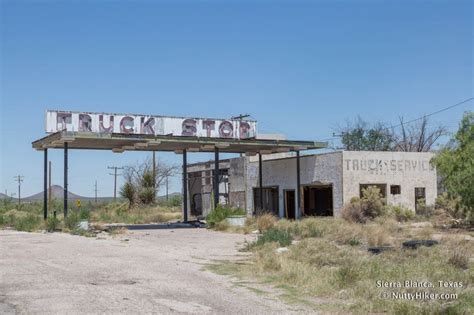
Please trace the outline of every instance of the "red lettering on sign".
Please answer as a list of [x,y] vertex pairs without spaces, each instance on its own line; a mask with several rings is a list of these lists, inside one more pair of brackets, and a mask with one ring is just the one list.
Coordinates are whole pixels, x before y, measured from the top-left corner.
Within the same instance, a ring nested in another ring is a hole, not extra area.
[[182,124],[182,135],[185,136],[195,136],[196,134],[197,129],[196,126],[196,120],[192,119],[185,119]]
[[129,116],[126,116],[122,118],[120,122],[120,129],[122,133],[129,134],[134,132],[134,127],[133,129],[134,123],[134,118]]

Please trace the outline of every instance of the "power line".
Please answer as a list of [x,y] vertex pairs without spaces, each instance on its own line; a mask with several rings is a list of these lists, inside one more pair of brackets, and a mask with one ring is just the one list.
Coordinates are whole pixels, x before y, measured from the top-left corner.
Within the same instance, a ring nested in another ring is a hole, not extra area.
[[434,115],[448,110],[468,102],[472,100],[474,100],[474,97],[471,97],[453,105],[451,105],[436,111],[422,116],[399,124],[386,129],[391,129],[402,126],[403,125],[409,124],[413,122],[418,121],[420,120]]
[[108,169],[113,169],[114,171],[114,173],[112,174],[110,173],[108,174],[114,176],[114,201],[116,201],[116,195],[117,179],[117,175],[123,175],[117,173],[117,170],[121,170],[125,168],[122,167],[112,166],[108,166]]
[[[471,97],[452,105],[448,106],[436,111],[405,122],[402,122],[399,124],[385,128],[381,129],[384,130],[388,130],[392,129],[415,122],[420,120],[448,110],[468,102],[474,100],[474,97]],[[321,140],[319,141],[323,141],[335,139],[340,137],[343,135],[337,135],[333,132],[333,136],[334,137]]]
[[20,175],[16,175],[18,176],[14,176],[15,179],[18,183],[18,204],[20,207],[21,197],[21,182],[23,182],[23,180],[24,176]]

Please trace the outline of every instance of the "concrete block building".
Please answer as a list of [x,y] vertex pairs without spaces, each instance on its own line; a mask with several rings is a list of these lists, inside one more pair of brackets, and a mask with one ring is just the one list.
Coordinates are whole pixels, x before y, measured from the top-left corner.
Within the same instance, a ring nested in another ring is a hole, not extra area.
[[[437,182],[436,169],[429,164],[433,153],[403,152],[342,151],[300,156],[300,181],[301,215],[306,216],[340,216],[343,205],[349,202],[352,197],[360,196],[363,189],[369,186],[378,186],[389,204],[401,204],[415,211],[419,200],[423,198],[428,206],[434,204],[437,193]],[[296,159],[293,153],[263,155],[262,170],[262,188],[260,194],[259,165],[257,156],[245,156],[219,161],[219,202],[242,208],[250,215],[263,211],[269,211],[280,217],[295,218],[297,183],[295,169]],[[204,216],[211,211],[213,196],[213,185],[212,181],[214,161],[188,165],[188,192],[189,208],[192,215]]]

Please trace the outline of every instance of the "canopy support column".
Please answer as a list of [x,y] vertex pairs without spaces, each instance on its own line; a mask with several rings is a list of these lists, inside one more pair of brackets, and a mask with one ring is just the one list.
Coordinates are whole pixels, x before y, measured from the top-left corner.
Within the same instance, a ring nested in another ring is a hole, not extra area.
[[215,151],[214,170],[214,177],[213,181],[214,185],[214,209],[216,209],[219,203],[219,148],[215,147]]
[[300,175],[300,152],[298,151],[296,151],[296,170],[297,174],[296,178],[297,180],[296,195],[297,205],[296,209],[295,218],[297,220],[301,218],[301,193],[300,188],[301,184]]
[[188,220],[188,185],[187,164],[187,152],[185,148],[183,151],[183,222],[187,222]]
[[264,209],[263,195],[263,168],[262,155],[263,154],[259,153],[259,209],[260,211],[258,212],[262,213]]
[[43,216],[44,220],[47,220],[48,214],[47,212],[48,208],[48,179],[47,175],[48,171],[48,151],[46,147],[44,150],[44,182],[43,201]]
[[64,142],[64,189],[63,187],[64,194],[63,207],[64,205],[63,211],[64,209],[64,218],[66,218],[68,213],[68,142]]

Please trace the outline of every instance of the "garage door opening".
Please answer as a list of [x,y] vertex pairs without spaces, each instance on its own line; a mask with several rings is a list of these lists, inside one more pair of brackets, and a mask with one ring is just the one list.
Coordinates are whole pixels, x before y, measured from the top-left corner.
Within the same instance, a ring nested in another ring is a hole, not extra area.
[[277,185],[272,187],[263,187],[262,191],[263,199],[263,209],[260,209],[260,188],[253,188],[254,204],[255,214],[271,213],[277,216],[279,215],[278,189]]
[[333,216],[333,194],[332,185],[319,185],[317,186],[305,186],[303,189],[303,211],[304,215],[309,216]]

